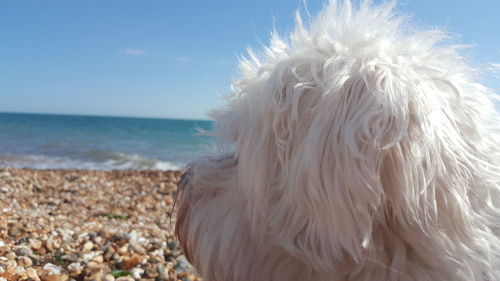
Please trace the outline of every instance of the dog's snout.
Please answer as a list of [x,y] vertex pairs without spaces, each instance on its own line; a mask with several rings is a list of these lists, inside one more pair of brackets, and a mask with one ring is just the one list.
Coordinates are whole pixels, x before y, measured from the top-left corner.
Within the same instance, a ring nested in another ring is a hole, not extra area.
[[186,188],[189,184],[190,183],[193,176],[193,172],[191,167],[188,166],[186,170],[182,175],[178,185],[178,189],[181,190],[181,191],[186,189]]

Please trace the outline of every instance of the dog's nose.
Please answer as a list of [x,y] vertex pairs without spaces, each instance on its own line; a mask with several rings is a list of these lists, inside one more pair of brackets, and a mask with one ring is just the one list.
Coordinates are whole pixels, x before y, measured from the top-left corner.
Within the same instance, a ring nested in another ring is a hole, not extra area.
[[190,181],[191,181],[193,174],[192,168],[189,165],[186,169],[186,170],[182,175],[180,181],[178,185],[178,189],[182,191],[183,190],[188,186]]

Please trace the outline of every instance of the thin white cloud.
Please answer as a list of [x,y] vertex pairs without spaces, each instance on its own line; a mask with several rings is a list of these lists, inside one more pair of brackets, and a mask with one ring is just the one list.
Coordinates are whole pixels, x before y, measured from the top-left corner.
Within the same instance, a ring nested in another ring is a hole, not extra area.
[[125,49],[125,54],[128,55],[145,55],[146,53],[146,51],[138,49],[128,48]]
[[190,58],[189,57],[181,56],[182,57],[178,57],[177,60],[177,61],[182,62],[186,62],[190,61]]
[[494,70],[499,71],[500,71],[500,63],[490,63],[490,65]]

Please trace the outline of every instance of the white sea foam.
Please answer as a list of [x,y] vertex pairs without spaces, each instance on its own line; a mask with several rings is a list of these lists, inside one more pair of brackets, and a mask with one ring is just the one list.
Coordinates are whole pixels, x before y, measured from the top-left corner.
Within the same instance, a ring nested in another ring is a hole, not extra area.
[[82,159],[78,159],[66,157],[39,155],[0,155],[0,166],[6,167],[21,168],[46,169],[72,169],[95,170],[125,170],[129,169],[140,170],[180,170],[184,166],[180,163],[174,163],[151,158],[144,157],[137,155],[132,155],[114,151],[108,152],[97,152],[93,152],[95,157],[86,157]]

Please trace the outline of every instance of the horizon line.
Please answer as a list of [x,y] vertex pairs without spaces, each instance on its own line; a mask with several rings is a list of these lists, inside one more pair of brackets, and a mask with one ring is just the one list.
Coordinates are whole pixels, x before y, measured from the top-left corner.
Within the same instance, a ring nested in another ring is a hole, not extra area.
[[64,116],[68,116],[87,117],[91,117],[114,118],[125,118],[152,119],[161,119],[165,120],[167,119],[171,120],[188,121],[208,121],[213,122],[213,120],[209,119],[188,118],[172,117],[145,116],[134,116],[112,115],[89,114],[85,113],[69,113],[37,112],[15,111],[0,111],[0,114],[21,114],[30,115],[28,114],[37,115],[41,115]]

